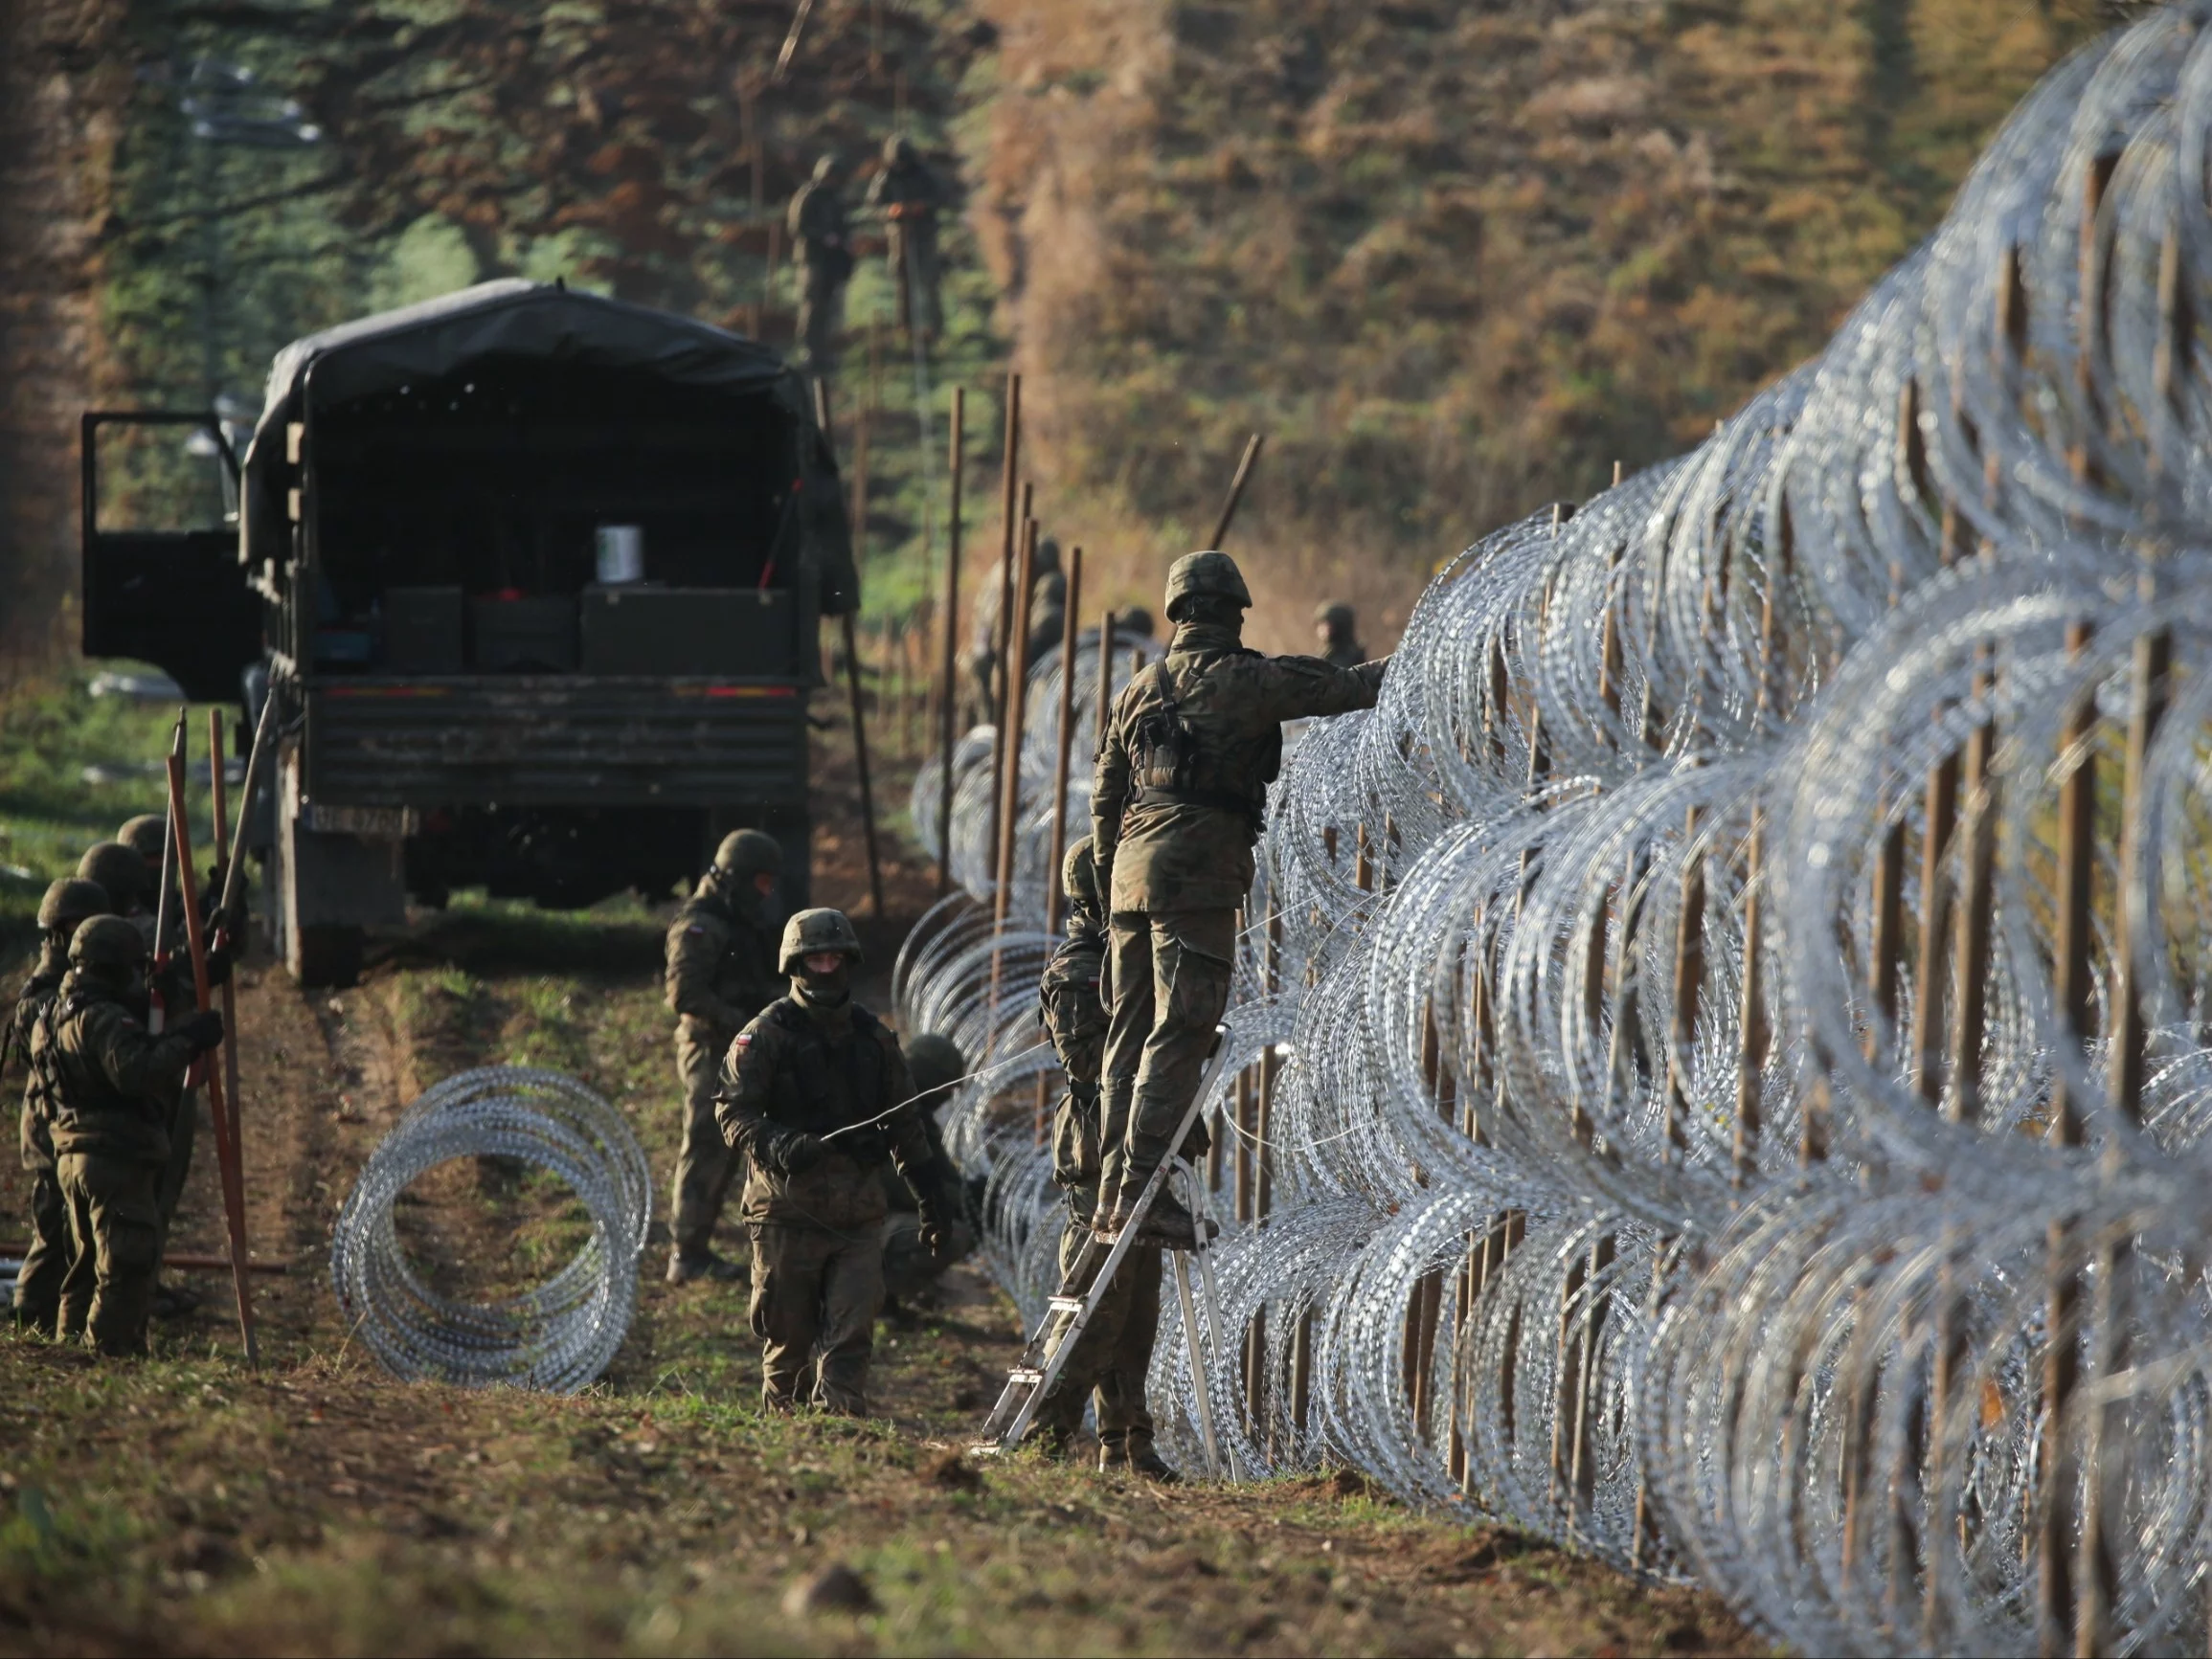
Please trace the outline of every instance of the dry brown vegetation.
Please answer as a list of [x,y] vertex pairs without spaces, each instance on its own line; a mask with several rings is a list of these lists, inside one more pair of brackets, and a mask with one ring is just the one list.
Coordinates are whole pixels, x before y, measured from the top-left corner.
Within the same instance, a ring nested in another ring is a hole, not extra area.
[[1428,569],[1506,517],[1601,488],[1615,459],[1633,468],[1690,446],[1754,390],[1818,347],[1847,308],[1932,225],[1979,146],[2023,90],[2072,45],[2113,19],[2088,0],[1736,0],[1377,4],[1365,0],[1250,0],[1234,5],[1120,0],[995,0],[1001,85],[971,143],[983,194],[977,211],[1025,369],[1040,471],[1130,588],[1150,587],[1162,558],[1207,533],[1245,433],[1262,429],[1273,446],[1236,539],[1270,578],[1262,615],[1276,640],[1298,635],[1322,588],[1344,588],[1396,624]]

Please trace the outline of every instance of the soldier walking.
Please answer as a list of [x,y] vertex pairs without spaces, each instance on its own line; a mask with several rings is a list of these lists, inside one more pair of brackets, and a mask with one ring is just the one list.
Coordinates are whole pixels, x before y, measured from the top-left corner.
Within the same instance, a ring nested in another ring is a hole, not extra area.
[[81,1332],[90,1346],[108,1356],[141,1355],[162,1244],[158,1183],[169,1151],[168,1118],[190,1062],[220,1044],[224,1026],[219,1013],[196,1011],[159,1038],[145,1028],[147,953],[138,929],[124,917],[97,916],[79,926],[69,951],[70,971],[33,1030],[31,1065],[48,1114],[70,1238],[70,1260],[59,1289],[57,1334],[70,1339]]
[[942,330],[937,214],[952,203],[945,185],[904,136],[894,136],[884,143],[883,168],[870,183],[864,204],[869,212],[881,213],[887,225],[887,259],[898,300],[899,327],[926,342],[934,341]]
[[686,1101],[686,1120],[673,1185],[671,1251],[666,1279],[679,1285],[703,1277],[735,1279],[744,1269],[712,1250],[713,1233],[739,1164],[715,1122],[715,1095],[722,1061],[733,1040],[780,991],[773,945],[783,856],[779,841],[760,830],[743,829],[724,837],[712,866],[678,911],[666,939],[666,991],[668,1007],[679,1017],[675,1040],[677,1070]]
[[[1069,905],[1065,936],[1048,962],[1040,985],[1041,1017],[1068,1080],[1068,1089],[1055,1113],[1052,1142],[1053,1181],[1066,1196],[1069,1211],[1058,1252],[1064,1279],[1086,1244],[1097,1204],[1101,1159],[1099,1110],[1100,1076],[1109,1022],[1101,989],[1107,962],[1106,915],[1091,839],[1083,837],[1070,848],[1063,864],[1063,886]],[[1038,1412],[1035,1424],[1049,1456],[1063,1456],[1080,1426],[1085,1405],[1095,1391],[1101,1472],[1123,1468],[1155,1480],[1174,1481],[1175,1473],[1158,1454],[1144,1390],[1158,1326],[1162,1266],[1160,1250],[1133,1244]],[[1074,1294],[1088,1293],[1089,1283],[1074,1288]]]
[[[31,1237],[18,1271],[12,1301],[16,1325],[51,1336],[56,1334],[61,1282],[69,1262],[67,1215],[58,1181],[48,1106],[34,1072],[25,1090],[19,1121],[20,1157],[30,1187]],[[69,969],[69,948],[80,923],[111,911],[105,890],[91,881],[67,877],[51,884],[36,913],[41,935],[40,955],[19,994],[11,1020],[0,1037],[0,1079],[5,1079],[11,1060],[20,1057],[28,1069],[31,1037],[36,1021],[55,998]]]
[[[1094,849],[1110,899],[1110,1015],[1101,1106],[1102,1168],[1095,1230],[1117,1237],[1139,1194],[1162,1161],[1195,1092],[1228,998],[1236,938],[1236,912],[1253,878],[1253,846],[1265,821],[1267,785],[1280,773],[1282,721],[1374,706],[1386,666],[1381,661],[1343,669],[1312,657],[1268,658],[1242,647],[1241,625],[1252,597],[1234,561],[1218,551],[1203,549],[1177,560],[1166,582],[1166,614],[1175,628],[1166,655],[1138,672],[1114,702],[1097,758],[1093,801]],[[1192,1249],[1197,1242],[1189,1212],[1164,1190],[1150,1206],[1140,1237],[1170,1248]]]
[[1337,667],[1353,668],[1366,661],[1366,649],[1358,639],[1356,613],[1353,607],[1341,601],[1328,601],[1318,607],[1315,616],[1315,627],[1322,660]]
[[846,287],[854,269],[840,166],[833,154],[820,156],[808,182],[794,194],[787,208],[787,228],[796,255],[801,285],[798,332],[807,370],[824,378],[833,372]]
[[901,1049],[892,1031],[851,998],[849,980],[863,954],[856,933],[842,911],[814,908],[793,916],[783,931],[779,963],[791,989],[750,1022],[730,1046],[716,1107],[723,1136],[751,1163],[742,1206],[753,1247],[751,1324],[763,1342],[763,1403],[784,1413],[805,1401],[832,1412],[865,1416],[873,1328],[884,1299],[883,1237],[888,1209],[879,1169],[887,1156],[919,1199],[920,1244],[934,1255],[940,1247],[947,1208],[931,1173],[932,1155]]

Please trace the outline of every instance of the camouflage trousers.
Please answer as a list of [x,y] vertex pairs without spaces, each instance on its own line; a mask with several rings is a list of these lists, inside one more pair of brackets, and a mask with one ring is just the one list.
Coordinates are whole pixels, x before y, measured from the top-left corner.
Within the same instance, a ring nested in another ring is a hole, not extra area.
[[900,329],[933,339],[943,330],[937,231],[934,216],[925,215],[888,223],[887,257],[897,301],[897,318]]
[[726,1143],[716,1119],[714,1103],[723,1051],[680,1031],[677,1038],[677,1071],[684,1090],[686,1117],[672,1189],[671,1236],[677,1255],[695,1259],[711,1253],[716,1225],[733,1184],[741,1184],[743,1156]]
[[26,1164],[30,1188],[31,1236],[13,1291],[14,1319],[18,1326],[34,1329],[49,1335],[56,1334],[61,1286],[70,1259],[67,1211],[56,1169],[50,1159],[36,1168]]
[[847,1234],[801,1224],[754,1222],[749,1225],[753,1250],[750,1316],[753,1331],[762,1340],[763,1403],[767,1409],[786,1412],[804,1402],[849,1416],[865,1416],[874,1325],[884,1299],[882,1225]]
[[841,327],[846,279],[831,274],[834,267],[802,258],[799,263],[800,294],[797,321],[797,337],[803,347],[808,367],[819,375],[829,375],[835,364],[837,337]]
[[1230,993],[1236,930],[1234,908],[1115,913],[1111,920],[1110,975],[1113,997],[1102,1084],[1101,1190],[1132,1198],[1168,1155],[1172,1138],[1198,1087]]
[[[1110,1452],[1148,1449],[1153,1443],[1154,1422],[1145,1402],[1145,1383],[1158,1329],[1162,1255],[1157,1248],[1133,1247],[1067,1360],[1035,1422],[1046,1436],[1065,1441],[1079,1431],[1085,1407],[1095,1391],[1100,1445]],[[1090,1236],[1089,1228],[1072,1217],[1063,1229],[1058,1257],[1063,1277],[1071,1270]],[[1070,1207],[1087,1219],[1095,1205],[1095,1193],[1080,1188],[1069,1191]]]
[[160,1165],[93,1153],[63,1153],[57,1160],[57,1175],[69,1228],[71,1258],[59,1292],[58,1331],[66,1338],[82,1332],[89,1345],[106,1356],[142,1355],[160,1249]]

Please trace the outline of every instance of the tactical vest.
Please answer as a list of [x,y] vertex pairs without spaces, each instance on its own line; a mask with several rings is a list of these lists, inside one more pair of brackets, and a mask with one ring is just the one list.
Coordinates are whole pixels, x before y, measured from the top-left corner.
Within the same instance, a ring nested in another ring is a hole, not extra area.
[[[851,1035],[841,1054],[812,1017],[787,996],[772,1004],[764,1013],[790,1040],[789,1049],[773,1081],[767,1116],[779,1126],[820,1136],[868,1120],[894,1103],[885,1098],[888,1084],[883,1025],[865,1010],[853,1005],[849,1013]],[[880,1152],[882,1143],[862,1132],[841,1137],[838,1148],[856,1155]]]
[[1150,704],[1137,715],[1130,737],[1133,804],[1188,804],[1242,815],[1254,837],[1265,823],[1266,787],[1279,775],[1282,751],[1280,726],[1274,723],[1255,740],[1212,741],[1189,720],[1191,711],[1204,713],[1207,670],[1233,656],[1258,656],[1253,651],[1190,653],[1178,667],[1171,657],[1150,665],[1142,674],[1151,682],[1139,696]]
[[48,1118],[58,1129],[65,1129],[71,1121],[120,1111],[135,1121],[161,1124],[168,1115],[147,1098],[125,1093],[81,1053],[63,1044],[62,1034],[89,1009],[112,998],[79,990],[56,998],[39,1017],[33,1043],[33,1087],[41,1090]]

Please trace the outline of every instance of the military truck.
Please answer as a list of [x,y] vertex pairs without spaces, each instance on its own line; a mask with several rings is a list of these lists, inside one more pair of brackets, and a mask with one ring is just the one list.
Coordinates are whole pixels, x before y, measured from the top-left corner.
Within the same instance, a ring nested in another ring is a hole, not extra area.
[[[791,905],[807,896],[807,694],[821,683],[817,622],[859,603],[837,468],[801,378],[762,347],[699,322],[552,285],[506,280],[350,324],[293,343],[277,356],[251,437],[205,415],[95,412],[83,417],[83,651],[155,662],[194,700],[241,700],[250,725],[263,694],[277,698],[281,737],[256,833],[265,863],[268,916],[285,963],[305,984],[347,983],[359,972],[366,930],[403,923],[408,900],[438,907],[458,887],[575,908],[626,888],[665,895],[732,827],[761,826],[785,844]],[[148,526],[131,503],[186,448],[217,461],[235,524]]]

